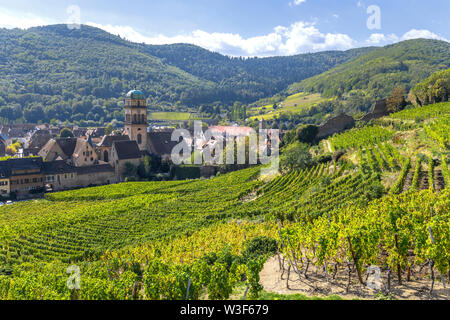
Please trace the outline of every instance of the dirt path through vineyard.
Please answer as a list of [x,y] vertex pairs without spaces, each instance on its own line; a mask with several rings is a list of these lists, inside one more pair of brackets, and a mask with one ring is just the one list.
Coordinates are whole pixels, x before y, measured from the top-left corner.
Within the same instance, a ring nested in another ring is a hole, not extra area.
[[[308,280],[302,274],[300,278],[296,273],[291,272],[289,284],[289,288],[286,287],[287,272],[282,279],[278,259],[276,256],[269,259],[265,265],[260,275],[260,282],[267,292],[282,294],[303,294],[309,296],[316,296],[323,297],[333,295],[337,295],[345,299],[375,299],[376,292],[366,287],[359,284],[355,272],[352,276],[352,284],[348,293],[346,293],[346,289],[348,280],[346,272],[343,270],[337,273],[336,277],[333,281],[332,275],[329,276],[331,284],[328,284],[323,270],[317,270],[313,267],[309,267]],[[430,300],[429,290],[430,281],[426,280],[416,280],[413,276],[410,282],[404,281],[404,286],[398,286],[397,279],[393,276],[391,282],[391,289],[394,297],[401,300],[405,299],[412,300]],[[446,300],[450,299],[450,295],[449,284],[445,290],[440,281],[435,281],[433,299]],[[387,284],[386,273],[382,273],[382,282]],[[436,273],[437,278],[439,278],[438,271]]]

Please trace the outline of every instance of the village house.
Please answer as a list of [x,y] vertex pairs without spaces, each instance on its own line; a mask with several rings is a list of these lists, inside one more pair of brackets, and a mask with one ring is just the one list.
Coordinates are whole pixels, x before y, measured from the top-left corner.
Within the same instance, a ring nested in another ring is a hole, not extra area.
[[0,164],[0,196],[4,196],[5,197],[9,196],[10,192],[10,187],[9,170],[7,166],[5,165],[1,165],[1,162]]
[[51,139],[41,150],[38,154],[40,156],[46,161],[65,160],[77,167],[94,165],[98,163],[98,156],[96,152],[95,147],[89,136],[87,140],[80,138],[59,138]]
[[107,136],[104,136],[102,140],[96,147],[99,160],[108,163],[110,163],[111,159],[111,154],[113,143],[117,141],[130,141],[129,137],[125,135],[111,135]]
[[171,155],[173,148],[180,142],[171,140],[172,134],[174,130],[170,129],[168,130],[153,131],[148,134],[147,144],[148,148],[147,149],[149,153],[160,157],[163,161],[167,161],[171,159]]
[[136,141],[115,141],[112,146],[111,157],[112,163],[114,164],[116,175],[120,181],[124,181],[127,165],[130,164],[136,167],[140,165],[142,157],[142,152],[139,147]]
[[42,158],[25,158],[21,159],[16,158],[12,159],[9,159],[5,161],[0,161],[0,170],[2,178],[1,178],[4,184],[9,184],[9,189],[1,185],[2,193],[5,196],[9,196],[9,193],[14,193],[18,199],[28,197],[30,194],[42,192],[44,185],[44,176],[42,168],[43,164]]
[[116,182],[115,170],[109,165],[98,165],[82,167],[76,167],[68,164],[64,161],[55,161],[51,162],[44,162],[45,186],[47,191],[61,191],[97,185],[104,185],[114,183]]
[[43,130],[37,130],[29,134],[29,136],[25,138],[25,143],[23,151],[23,155],[26,156],[36,156],[38,155],[40,150],[55,136],[51,134],[49,130],[45,129],[41,129]]

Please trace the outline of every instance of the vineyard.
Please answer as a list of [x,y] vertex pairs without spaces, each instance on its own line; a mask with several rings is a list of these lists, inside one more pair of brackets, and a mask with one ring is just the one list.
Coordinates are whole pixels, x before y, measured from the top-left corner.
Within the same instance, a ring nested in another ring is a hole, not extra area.
[[[450,282],[450,176],[448,166],[448,104],[444,103],[403,111],[390,117],[387,121],[409,121],[424,117],[431,117],[417,129],[401,131],[377,125],[358,128],[334,136],[328,140],[334,150],[345,151],[340,159],[319,161],[305,169],[287,171],[271,177],[260,177],[261,167],[253,167],[207,179],[160,182],[134,182],[49,194],[43,199],[0,207],[0,299],[81,299],[92,300],[115,299],[257,299],[264,295],[260,274],[269,261],[274,261],[286,288],[296,282],[324,283],[328,286],[342,286],[344,294],[368,287],[370,272],[375,266],[382,276],[370,295],[401,296],[401,288],[419,281],[422,297],[449,298],[439,290]],[[72,265],[80,269],[80,288],[68,289],[68,269]],[[413,139],[421,139],[415,144],[406,145]],[[399,133],[403,140],[393,139]]]
[[359,129],[360,128],[353,129],[347,132],[333,136],[330,140],[331,145],[333,151],[344,149],[348,149],[366,146],[386,141],[390,139],[393,135],[392,131],[382,127],[378,126],[370,126]]
[[418,122],[427,120],[432,118],[436,118],[444,115],[448,115],[450,112],[450,102],[444,102],[442,103],[432,104],[421,107],[409,109],[406,109],[397,113],[391,115],[390,117],[395,119],[406,120],[415,120]]

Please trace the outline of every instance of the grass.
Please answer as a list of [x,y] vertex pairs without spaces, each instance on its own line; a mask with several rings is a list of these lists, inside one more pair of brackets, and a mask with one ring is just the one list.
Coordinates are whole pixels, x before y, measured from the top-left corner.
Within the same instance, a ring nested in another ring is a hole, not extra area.
[[[288,97],[282,102],[278,104],[278,108],[274,111],[273,105],[270,105],[253,108],[248,111],[248,113],[250,116],[250,120],[260,119],[269,120],[275,118],[275,117],[285,113],[300,113],[309,110],[313,106],[319,103],[327,100],[319,94],[298,93]],[[260,114],[262,110],[264,114]]]
[[157,120],[176,121],[185,121],[189,120],[191,115],[190,113],[180,112],[156,112],[150,114],[150,120]]

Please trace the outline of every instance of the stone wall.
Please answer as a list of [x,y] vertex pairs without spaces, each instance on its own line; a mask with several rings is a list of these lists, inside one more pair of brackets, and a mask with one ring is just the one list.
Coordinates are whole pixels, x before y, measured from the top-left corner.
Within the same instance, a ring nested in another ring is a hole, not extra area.
[[368,122],[371,120],[380,118],[389,114],[389,112],[387,109],[387,103],[386,99],[384,99],[376,102],[371,112],[365,115],[361,120],[362,121]]
[[77,179],[78,188],[79,187],[87,187],[91,185],[103,185],[116,183],[118,182],[116,178],[115,174],[112,170],[107,172],[92,172],[84,174],[78,174]]
[[343,113],[335,118],[332,118],[327,121],[321,126],[320,125],[318,133],[315,139],[317,141],[328,137],[346,130],[353,128],[355,125],[355,120],[350,116]]

